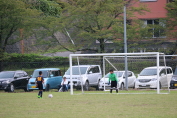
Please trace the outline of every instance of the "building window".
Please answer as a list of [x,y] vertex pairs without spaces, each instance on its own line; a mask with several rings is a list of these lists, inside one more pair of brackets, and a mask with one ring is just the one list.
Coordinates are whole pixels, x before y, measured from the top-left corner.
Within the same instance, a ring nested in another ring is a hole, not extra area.
[[175,0],[167,0],[167,3],[171,2],[175,2]]
[[165,38],[164,32],[165,34],[164,30],[165,26],[165,22],[161,22],[163,21],[158,19],[155,19],[151,20],[144,20],[145,27],[146,26],[150,27],[149,28],[148,30],[148,34],[152,35],[149,37],[156,38]]
[[140,2],[153,2],[158,0],[140,0]]

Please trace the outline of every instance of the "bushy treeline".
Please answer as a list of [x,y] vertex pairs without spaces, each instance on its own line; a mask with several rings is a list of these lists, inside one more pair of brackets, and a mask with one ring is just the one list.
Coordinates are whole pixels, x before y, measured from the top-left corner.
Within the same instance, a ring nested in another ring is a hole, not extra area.
[[0,61],[7,62],[50,62],[65,61],[69,59],[66,57],[60,57],[56,56],[52,57],[42,56],[38,54],[21,54],[15,53],[7,54],[9,53],[4,53],[2,57],[1,56]]

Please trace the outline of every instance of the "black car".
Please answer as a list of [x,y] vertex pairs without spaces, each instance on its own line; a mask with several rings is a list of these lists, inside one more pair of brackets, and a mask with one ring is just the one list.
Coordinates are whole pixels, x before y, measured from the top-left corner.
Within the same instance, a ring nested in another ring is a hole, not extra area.
[[175,70],[175,71],[171,79],[170,84],[170,89],[174,89],[177,88],[177,66]]
[[1,71],[0,74],[0,89],[3,90],[10,92],[14,92],[15,89],[24,89],[24,91],[27,91],[27,87],[28,81],[30,78],[26,72],[21,70],[17,70],[19,71]]

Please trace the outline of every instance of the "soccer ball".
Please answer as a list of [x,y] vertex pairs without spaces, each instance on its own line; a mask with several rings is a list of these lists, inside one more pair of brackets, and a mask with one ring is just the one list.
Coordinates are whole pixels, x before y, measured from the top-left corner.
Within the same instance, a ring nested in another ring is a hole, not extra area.
[[49,94],[48,97],[51,98],[54,96],[51,94]]

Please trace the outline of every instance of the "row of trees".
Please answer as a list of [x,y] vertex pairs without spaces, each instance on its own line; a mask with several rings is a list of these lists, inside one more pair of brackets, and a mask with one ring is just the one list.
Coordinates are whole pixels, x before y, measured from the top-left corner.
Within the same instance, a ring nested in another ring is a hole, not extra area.
[[[167,4],[168,15],[166,28],[157,26],[150,26],[142,27],[143,23],[134,16],[134,14],[143,14],[143,12],[149,10],[144,6],[140,6],[136,7],[132,6],[139,0],[74,0],[0,0],[0,47],[1,57],[7,45],[12,44],[19,41],[23,39],[28,39],[28,37],[34,35],[37,40],[35,45],[43,47],[47,50],[48,49],[55,49],[59,46],[66,50],[75,52],[79,50],[90,49],[94,42],[98,41],[99,43],[98,52],[102,53],[105,52],[105,45],[106,41],[111,41],[115,43],[119,46],[123,46],[123,29],[123,6],[127,5],[127,38],[129,42],[133,42],[130,46],[136,46],[143,39],[152,36],[152,32],[148,32],[148,29],[154,28],[166,30],[166,33],[177,25],[175,21],[176,21],[177,1]],[[59,32],[63,34],[67,38],[67,43],[61,43],[61,37],[57,37]],[[23,38],[19,33],[20,31],[23,35]],[[176,34],[176,32],[173,33]]]

